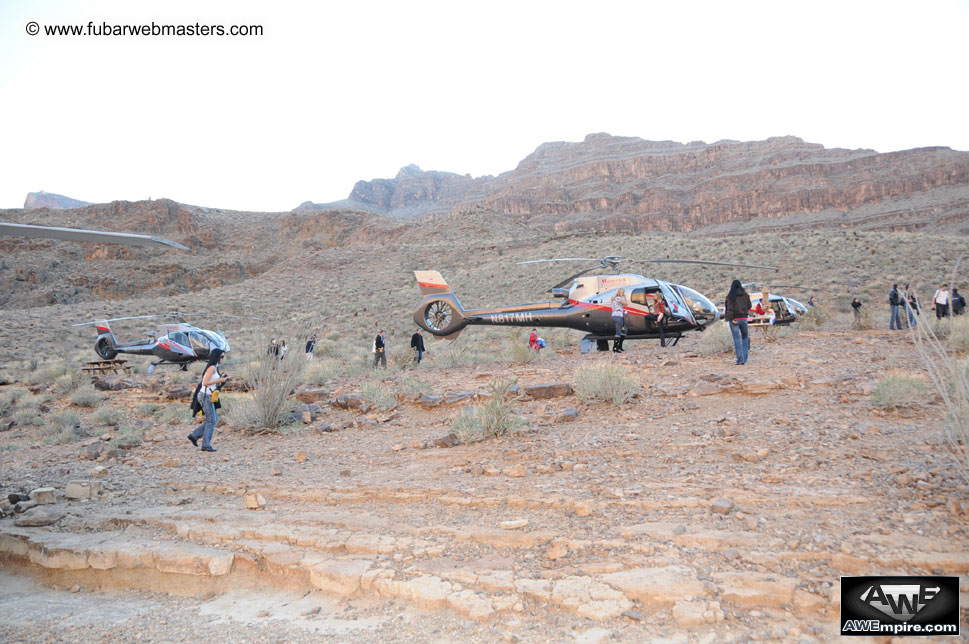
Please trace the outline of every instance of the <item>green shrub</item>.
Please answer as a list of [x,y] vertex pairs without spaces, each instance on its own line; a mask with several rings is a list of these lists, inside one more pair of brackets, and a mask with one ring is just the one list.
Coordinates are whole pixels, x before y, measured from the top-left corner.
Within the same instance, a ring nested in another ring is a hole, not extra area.
[[877,407],[890,410],[902,407],[911,407],[921,405],[927,401],[927,388],[922,382],[900,373],[890,373],[879,381],[872,395],[872,402]]
[[398,383],[398,391],[404,395],[409,397],[429,393],[434,390],[429,384],[417,378],[411,377],[403,377]]
[[361,392],[361,398],[366,402],[376,407],[381,410],[388,410],[396,407],[397,400],[395,395],[379,382],[368,382],[363,385]]
[[162,409],[162,406],[156,403],[145,403],[138,408],[138,413],[143,416],[147,416],[149,417],[155,415],[158,411]]
[[536,360],[541,353],[528,346],[527,336],[523,339],[520,335],[515,335],[510,338],[510,343],[505,352],[506,359],[513,364],[527,364]]
[[811,328],[820,329],[831,316],[830,311],[823,305],[817,303],[814,307],[808,307],[807,312],[803,314],[798,318],[798,322],[803,325]]
[[24,390],[17,389],[13,389],[0,396],[0,416],[4,416],[14,411],[18,404],[25,394]]
[[948,336],[946,340],[947,345],[950,350],[958,354],[964,354],[969,353],[969,316],[961,316],[952,318],[948,326]]
[[635,381],[627,374],[626,370],[618,365],[607,364],[583,370],[576,375],[575,392],[579,398],[588,401],[597,400],[611,402],[617,405],[622,404],[630,400],[639,389]]
[[71,403],[79,407],[94,408],[100,405],[101,399],[99,395],[92,386],[84,386],[74,391],[70,398]]
[[80,420],[77,414],[69,410],[62,410],[51,415],[49,423],[44,432],[45,438],[45,442],[49,444],[60,444],[74,441],[81,438],[81,434],[79,430]]
[[29,409],[21,409],[14,414],[14,418],[18,426],[39,426],[44,424],[44,420],[36,411]]
[[120,429],[117,435],[117,440],[119,444],[126,445],[136,445],[141,443],[144,438],[144,429],[136,426],[125,426]]
[[94,415],[94,420],[98,425],[117,426],[124,420],[124,414],[117,408],[107,406],[99,409]]
[[341,377],[341,365],[336,361],[331,359],[314,357],[314,360],[309,363],[304,378],[306,384],[312,386],[322,386],[329,382],[336,381]]
[[733,351],[734,347],[733,338],[727,323],[721,320],[715,324],[705,329],[701,334],[698,350],[700,354],[705,356],[716,355]]
[[527,425],[526,421],[514,413],[514,401],[509,399],[508,393],[516,381],[496,381],[491,382],[488,387],[489,397],[482,403],[458,415],[451,423],[451,427],[462,442],[467,444],[477,442],[486,438],[504,436],[522,431]]

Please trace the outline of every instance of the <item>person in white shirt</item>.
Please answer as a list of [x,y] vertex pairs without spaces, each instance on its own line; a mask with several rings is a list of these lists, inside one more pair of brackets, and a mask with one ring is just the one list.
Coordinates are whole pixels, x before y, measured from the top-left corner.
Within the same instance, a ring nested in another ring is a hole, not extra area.
[[947,284],[943,284],[941,288],[934,293],[933,302],[937,318],[940,319],[948,317],[949,309],[949,294]]

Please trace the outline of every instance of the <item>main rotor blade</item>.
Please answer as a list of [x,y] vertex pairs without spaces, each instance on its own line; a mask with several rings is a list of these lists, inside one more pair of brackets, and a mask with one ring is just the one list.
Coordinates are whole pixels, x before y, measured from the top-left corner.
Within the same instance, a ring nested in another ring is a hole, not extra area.
[[80,326],[93,325],[103,321],[104,322],[108,322],[128,320],[135,319],[145,319],[161,317],[166,317],[163,315],[144,315],[142,316],[133,316],[116,318],[106,319],[100,319],[96,321],[89,322],[76,324],[73,324],[74,327]]
[[597,265],[586,269],[575,274],[569,277],[557,284],[551,287],[547,292],[551,292],[552,289],[560,288],[566,285],[571,283],[574,279],[589,272],[600,269],[601,267]]
[[102,243],[114,243],[139,246],[151,247],[172,248],[182,250],[191,250],[186,246],[162,237],[129,233],[112,232],[10,223],[0,222],[0,235],[43,238],[67,241]]
[[516,265],[549,262],[572,261],[587,261],[602,262],[603,258],[555,258],[551,259],[544,259],[532,260],[516,262]]
[[777,270],[777,267],[736,263],[719,262],[700,260],[667,259],[663,260],[649,260],[627,259],[622,261],[645,263],[676,263],[703,264],[727,266],[773,270]]

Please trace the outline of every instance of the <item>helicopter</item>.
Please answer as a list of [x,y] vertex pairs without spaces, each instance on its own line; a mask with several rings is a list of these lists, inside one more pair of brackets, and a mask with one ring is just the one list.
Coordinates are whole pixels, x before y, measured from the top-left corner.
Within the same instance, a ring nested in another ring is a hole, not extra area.
[[[769,324],[778,325],[789,325],[808,312],[808,307],[795,299],[787,296],[771,293],[769,285],[751,282],[742,285],[748,291],[751,299],[751,306],[755,307],[766,298],[769,303],[769,307],[764,307],[765,315],[773,319]],[[822,292],[832,292],[828,289],[786,284],[775,284],[776,288],[789,288],[799,290],[808,290]]]
[[744,264],[677,259],[645,260],[625,259],[620,256],[609,256],[602,258],[564,258],[529,260],[517,264],[582,261],[596,264],[570,276],[548,290],[554,297],[564,300],[560,303],[552,301],[473,310],[465,309],[439,272],[434,270],[414,271],[423,299],[413,315],[415,323],[438,339],[454,339],[469,325],[484,325],[569,328],[587,332],[580,345],[581,353],[589,353],[594,345],[600,351],[608,349],[608,341],[615,338],[615,328],[611,318],[611,301],[620,287],[626,290],[628,303],[626,310],[627,339],[661,339],[661,330],[655,321],[646,317],[651,304],[659,300],[665,303],[666,314],[662,320],[662,333],[674,346],[685,332],[703,330],[718,320],[720,315],[714,303],[702,294],[688,287],[636,274],[621,274],[589,276],[584,274],[600,269],[618,270],[620,262],[641,263],[689,263],[777,270],[773,267]]
[[[150,315],[105,319],[71,325],[76,327],[94,325],[99,332],[93,349],[102,360],[112,360],[120,353],[157,357],[157,361],[150,364],[148,370],[150,375],[158,365],[176,365],[184,372],[190,363],[208,359],[210,352],[214,349],[219,349],[226,353],[230,350],[229,344],[222,332],[203,329],[184,322],[182,313],[177,312],[160,315]],[[119,343],[108,323],[126,320],[168,317],[172,322],[157,325],[156,330],[150,333],[148,339]]]

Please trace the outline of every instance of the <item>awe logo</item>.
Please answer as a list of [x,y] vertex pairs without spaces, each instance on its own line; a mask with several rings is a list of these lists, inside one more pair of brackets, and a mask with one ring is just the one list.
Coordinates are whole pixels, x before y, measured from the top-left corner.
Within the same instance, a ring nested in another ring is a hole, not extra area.
[[939,586],[929,587],[924,584],[872,584],[860,596],[861,601],[889,616],[900,621],[906,622],[910,620],[932,600],[937,596],[941,589]]

